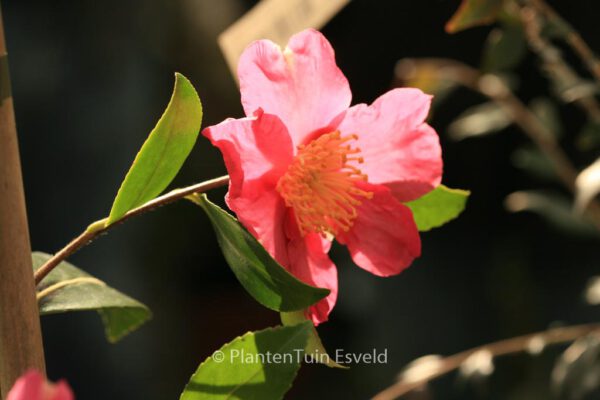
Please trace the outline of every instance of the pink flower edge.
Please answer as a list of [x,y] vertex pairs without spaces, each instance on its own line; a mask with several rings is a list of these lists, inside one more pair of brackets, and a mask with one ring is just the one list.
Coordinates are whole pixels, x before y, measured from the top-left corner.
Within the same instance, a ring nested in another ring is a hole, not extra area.
[[52,383],[46,380],[44,376],[39,372],[35,370],[30,370],[20,377],[15,383],[13,387],[8,394],[7,400],[74,400],[74,396],[68,384],[62,380],[56,383]]

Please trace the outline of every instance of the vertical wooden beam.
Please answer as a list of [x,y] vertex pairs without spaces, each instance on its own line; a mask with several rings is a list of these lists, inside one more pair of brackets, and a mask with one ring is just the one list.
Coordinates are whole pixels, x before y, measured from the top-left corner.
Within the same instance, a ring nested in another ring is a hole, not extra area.
[[3,400],[16,379],[28,369],[33,368],[45,372],[44,357],[38,308],[35,293],[29,236],[15,121],[11,92],[2,15],[0,10],[0,388]]

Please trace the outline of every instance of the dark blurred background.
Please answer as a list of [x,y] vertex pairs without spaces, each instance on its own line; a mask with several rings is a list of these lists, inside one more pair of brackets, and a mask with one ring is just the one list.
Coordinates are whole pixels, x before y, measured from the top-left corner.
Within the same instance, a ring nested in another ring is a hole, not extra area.
[[[204,105],[204,127],[242,114],[239,93],[216,43],[217,36],[256,2],[240,0],[72,1],[3,1],[3,7],[33,249],[54,253],[91,222],[107,215],[121,181],[138,150],[169,100],[175,70],[183,73],[195,84]],[[446,185],[473,191],[466,211],[457,221],[423,235],[423,255],[401,276],[379,279],[354,266],[343,248],[333,250],[340,274],[340,297],[329,322],[318,328],[327,348],[357,352],[388,349],[387,365],[357,365],[348,370],[334,370],[318,365],[304,365],[288,398],[365,399],[392,383],[400,369],[413,359],[428,354],[450,354],[491,341],[543,329],[556,322],[579,323],[600,320],[598,309],[586,304],[582,296],[587,281],[600,270],[597,238],[562,232],[534,214],[510,214],[503,208],[504,197],[516,190],[548,185],[526,175],[511,164],[511,152],[528,140],[514,127],[494,135],[456,142],[447,139],[445,127],[459,112],[481,100],[477,95],[461,90],[437,109],[431,123],[440,133],[444,153]],[[114,346],[105,341],[100,320],[93,312],[43,317],[43,328],[49,377],[68,379],[79,399],[176,399],[198,364],[223,344],[244,332],[278,324],[278,315],[260,306],[245,293],[223,260],[206,216],[196,206],[182,202],[135,219],[111,232],[71,258],[73,263],[150,306],[155,315],[152,321]],[[395,62],[404,57],[451,57],[477,66],[489,27],[481,27],[450,36],[442,28],[458,6],[458,0],[378,1],[357,0],[348,5],[322,30],[336,49],[338,63],[350,81],[355,102],[370,102],[392,86]],[[433,384],[432,399],[485,398],[544,399],[556,350],[535,357],[525,355],[498,360],[495,373],[486,381],[473,384],[449,376]],[[173,186],[186,185],[226,173],[220,155],[201,137]],[[599,3],[594,0],[551,2],[581,32],[592,48],[600,50]],[[519,95],[526,100],[547,91],[547,81],[537,73],[535,56],[528,56],[518,69],[522,82]],[[567,132],[581,125],[584,117],[567,106],[563,116]],[[209,197],[221,203],[225,190],[216,190]]]

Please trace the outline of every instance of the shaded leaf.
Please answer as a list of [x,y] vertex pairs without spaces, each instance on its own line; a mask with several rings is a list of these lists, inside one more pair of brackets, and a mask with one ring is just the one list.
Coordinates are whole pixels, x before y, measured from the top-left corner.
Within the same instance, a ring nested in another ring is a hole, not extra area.
[[194,88],[187,78],[176,72],[175,87],[170,101],[164,113],[138,153],[117,194],[108,218],[107,225],[113,223],[130,210],[141,205],[157,196],[170,184],[194,146],[199,132],[202,119],[202,107],[198,96]]
[[500,131],[510,125],[512,121],[510,115],[507,114],[501,106],[493,102],[487,102],[470,108],[461,113],[448,127],[448,133],[450,138],[454,140],[460,140],[471,137],[480,136]]
[[534,99],[529,103],[529,107],[533,113],[547,130],[552,133],[552,139],[559,139],[562,135],[563,130],[559,116],[560,114],[557,106],[551,100],[544,97],[539,97]]
[[593,225],[574,213],[572,207],[572,203],[565,197],[557,193],[538,191],[520,191],[509,194],[505,200],[505,205],[508,210],[512,212],[520,212],[527,211],[535,213],[541,216],[552,225],[557,228],[568,233],[586,236],[597,236],[598,232]]
[[527,52],[527,45],[524,32],[521,24],[514,23],[504,24],[502,28],[493,29],[488,36],[483,52],[483,69],[488,72],[497,72],[513,68],[519,64]]
[[207,199],[206,195],[197,195],[189,198],[202,207],[207,214],[215,230],[218,241],[227,262],[242,285],[257,301],[266,307],[276,311],[294,311],[303,309],[315,303],[329,294],[329,290],[308,285],[297,279],[276,262],[258,241],[240,225],[235,218]]
[[579,149],[583,151],[588,151],[600,147],[600,122],[592,121],[588,121],[579,133],[576,140],[576,144]]
[[465,29],[477,26],[491,24],[496,20],[502,7],[502,0],[463,0],[458,9],[452,17],[447,23],[445,28],[448,33],[455,33]]
[[596,397],[585,397],[600,387],[600,340],[592,335],[579,339],[566,349],[556,362],[552,374],[552,386],[558,398],[579,399]]
[[561,18],[551,18],[543,20],[542,28],[540,34],[543,37],[549,39],[562,39],[567,41],[571,38],[567,37],[574,31],[572,27],[565,19]]
[[550,99],[541,97],[532,100],[529,105],[531,110],[539,120],[546,128],[550,132],[553,134],[553,138],[561,138],[563,131],[559,117],[560,113],[558,107]]
[[[336,363],[328,353],[321,340],[316,329],[311,323],[312,328],[309,335],[305,349],[305,354],[311,358],[314,362],[320,363],[332,368],[338,368],[347,369],[348,367]],[[293,312],[281,312],[281,320],[284,326],[293,326],[308,321],[304,311],[297,311]]]
[[528,146],[524,147],[520,147],[513,152],[511,156],[511,160],[514,166],[523,170],[537,178],[549,181],[555,181],[557,178],[555,168],[545,155],[536,147]]
[[436,189],[416,200],[404,204],[411,209],[419,231],[426,231],[443,225],[451,220],[456,218],[464,209],[470,192],[465,190],[455,189],[451,189],[443,185],[439,185]]
[[[38,294],[40,314],[43,315],[68,312],[93,310],[99,313],[104,324],[106,337],[111,342],[115,342],[134,330],[151,318],[151,312],[145,305],[116,290],[67,262],[63,261],[42,280]],[[41,252],[34,252],[32,255],[34,270],[42,266],[51,256]]]
[[181,395],[180,400],[184,400],[267,399],[281,399],[290,387],[300,366],[312,323],[305,322],[294,326],[270,328],[255,332],[249,332],[225,345],[202,363],[194,374]]

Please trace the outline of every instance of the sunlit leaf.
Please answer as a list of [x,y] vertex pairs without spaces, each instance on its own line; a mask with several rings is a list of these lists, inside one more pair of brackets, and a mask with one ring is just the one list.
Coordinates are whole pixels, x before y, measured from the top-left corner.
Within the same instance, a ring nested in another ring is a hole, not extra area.
[[527,346],[526,350],[529,354],[534,355],[540,355],[545,349],[547,345],[547,341],[544,337],[543,335],[537,335],[533,337],[532,337],[527,344]]
[[402,370],[398,375],[398,380],[404,383],[409,384],[428,380],[437,375],[440,371],[443,365],[443,359],[441,356],[432,354],[420,357],[412,361],[405,367]]
[[[311,357],[314,362],[320,363],[332,368],[341,368],[345,369],[348,368],[335,362],[335,359],[329,355],[322,342],[315,327],[311,323],[312,328],[310,332],[305,350],[305,354]],[[281,320],[284,326],[291,326],[306,322],[307,320],[304,311],[297,311],[293,312],[281,312]]]
[[552,74],[552,90],[560,100],[566,103],[571,103],[581,99],[597,95],[599,91],[595,82],[588,80],[582,79],[577,76],[569,74]]
[[464,210],[470,192],[465,190],[453,189],[447,187],[443,185],[439,185],[436,189],[416,200],[406,203],[411,210],[419,231],[426,231],[441,226],[455,218]]
[[[86,311],[90,310],[97,311],[100,315],[104,324],[106,337],[111,342],[115,342],[136,329],[151,318],[151,312],[146,306],[124,294],[108,286],[103,282],[70,264],[63,261],[42,280],[38,293],[40,314],[44,315],[76,311]],[[51,256],[40,252],[34,252],[32,256],[34,270],[38,270]]]
[[454,120],[448,127],[448,133],[449,137],[455,140],[460,140],[471,137],[481,136],[499,131],[510,125],[512,121],[510,117],[503,108],[494,102],[487,102],[470,108],[465,111]]
[[141,148],[123,182],[114,201],[107,223],[112,224],[130,210],[152,199],[162,192],[171,182],[178,172],[195,144],[199,132],[202,119],[202,107],[198,96],[194,88],[187,78],[177,72],[174,90],[170,101],[164,113]]
[[209,201],[205,195],[199,195],[192,198],[194,202],[202,207],[208,215],[215,230],[218,241],[227,262],[242,285],[257,301],[266,307],[276,311],[294,311],[304,309],[330,294],[329,290],[315,287],[306,284],[297,279],[276,262],[256,239],[242,227],[236,219],[216,205]]
[[600,192],[600,157],[595,162],[590,165],[580,172],[576,179],[575,185],[576,189],[576,198],[575,207],[579,212],[583,212],[589,204]]
[[591,305],[600,305],[600,276],[594,276],[589,279],[584,295],[586,302]]
[[424,92],[433,95],[434,106],[436,105],[449,95],[458,85],[457,81],[448,79],[440,73],[444,67],[443,61],[423,59],[418,60],[406,58],[397,62],[395,69],[395,85],[399,87],[412,87],[421,89]]
[[486,25],[494,22],[501,10],[503,1],[501,0],[463,0],[458,9],[452,17],[447,23],[445,28],[448,33],[455,33],[465,29],[470,28],[475,26]]
[[305,322],[292,326],[270,328],[255,332],[249,332],[225,345],[202,363],[194,374],[181,395],[180,400],[194,400],[257,399],[281,399],[290,387],[303,359],[304,351],[313,323]]
[[462,377],[468,379],[486,377],[492,374],[495,368],[494,366],[493,355],[491,351],[487,349],[481,349],[468,356],[462,363],[459,368],[459,372]]

